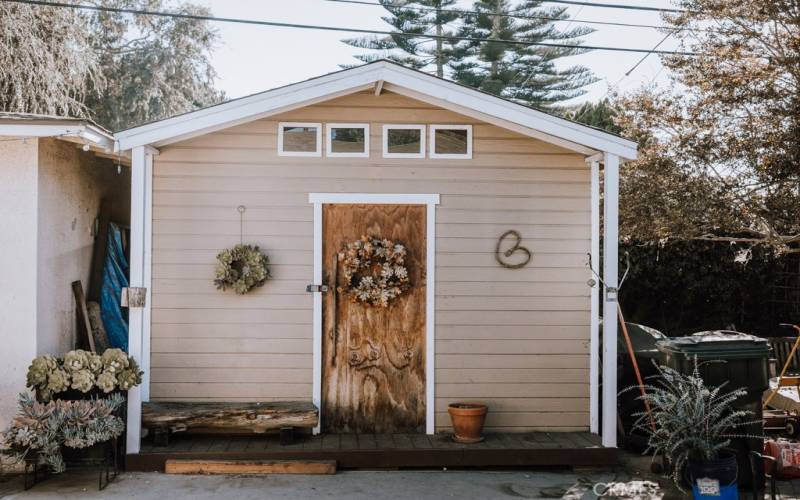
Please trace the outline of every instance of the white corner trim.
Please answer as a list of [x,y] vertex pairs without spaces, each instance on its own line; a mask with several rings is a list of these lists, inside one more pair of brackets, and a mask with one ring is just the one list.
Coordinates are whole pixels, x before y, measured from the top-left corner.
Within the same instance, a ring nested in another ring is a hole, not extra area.
[[617,447],[617,336],[618,324],[617,311],[618,305],[616,293],[609,293],[608,288],[616,290],[618,283],[618,207],[619,185],[619,156],[606,152],[604,164],[604,255],[603,278],[605,285],[601,299],[604,303],[603,330],[602,399],[602,444],[606,447]]
[[[472,125],[464,125],[456,124],[452,125],[440,124],[429,124],[430,138],[429,144],[430,144],[429,158],[434,159],[472,159],[473,143],[473,132]],[[440,154],[436,153],[436,130],[467,130],[467,152],[464,154]]]
[[[278,122],[277,139],[277,152],[278,156],[291,157],[322,157],[322,136],[323,132],[321,123],[295,122]],[[317,132],[316,137],[315,151],[311,152],[299,151],[284,151],[284,129],[288,127],[293,127],[316,128]]]
[[[368,123],[326,123],[326,157],[333,157],[369,158],[370,154],[370,127]],[[363,152],[335,152],[332,150],[333,146],[332,135],[333,129],[338,129],[340,128],[360,128],[364,130],[364,135],[365,139]]]
[[[382,128],[382,145],[383,143],[382,154],[382,158],[425,158],[426,146],[426,126],[421,124],[384,124]],[[392,129],[409,130],[420,130],[420,150],[416,153],[389,153],[388,136],[388,131]]]
[[158,151],[145,146],[139,146],[132,150],[131,179],[130,279],[130,287],[147,287],[145,308],[129,308],[128,352],[140,365],[144,373],[142,384],[129,390],[127,405],[127,426],[126,449],[129,454],[140,452],[141,430],[141,403],[149,398],[150,362],[151,272],[152,218],[152,187],[153,157]]
[[[426,210],[426,331],[426,434],[434,434],[435,430],[435,303],[436,287],[435,274],[436,224],[435,220],[436,208],[440,201],[440,194],[374,194],[352,193],[309,193],[309,200],[314,206],[313,246],[314,260],[313,268],[314,284],[322,285],[322,237],[323,233],[322,206],[326,204],[426,204]],[[322,298],[320,293],[315,293],[313,300],[313,339],[312,400],[319,410],[321,423],[323,410],[321,398],[322,378]],[[315,434],[320,432],[320,424],[314,430]]]
[[435,218],[436,206],[439,202],[439,195],[437,194],[434,201],[428,203],[426,213],[427,242],[426,249],[426,271],[427,275],[426,288],[426,434],[431,435],[435,433],[435,321],[436,309],[435,304],[436,288],[436,222]]
[[[599,348],[600,344],[599,331],[600,310],[599,305],[600,290],[602,285],[590,268],[588,277],[596,283],[590,290],[590,364],[589,368],[590,414],[590,432],[599,434],[599,375],[600,357]],[[591,207],[590,216],[591,232],[590,263],[595,272],[602,273],[600,267],[600,253],[599,249],[600,243],[600,193],[599,162],[595,160],[590,162],[590,176]]]
[[[321,429],[322,414],[323,410],[321,398],[322,376],[322,298],[321,293],[313,293],[313,310],[312,325],[313,331],[312,354],[312,402],[318,409],[318,424],[313,430],[313,434],[319,434]],[[318,202],[312,202],[314,215],[313,224],[313,284],[322,285],[322,204]]]

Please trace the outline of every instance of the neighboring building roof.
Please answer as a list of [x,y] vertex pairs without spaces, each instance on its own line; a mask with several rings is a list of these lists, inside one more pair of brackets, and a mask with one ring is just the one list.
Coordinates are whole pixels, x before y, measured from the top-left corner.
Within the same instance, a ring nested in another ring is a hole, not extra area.
[[62,137],[106,151],[114,151],[114,136],[107,130],[88,119],[25,113],[0,112],[0,136],[17,137]]
[[635,142],[598,129],[559,117],[385,60],[380,60],[219,104],[115,133],[119,149],[125,151],[140,146],[162,146],[200,135],[356,92],[374,88],[377,94],[383,89],[422,101],[588,155],[604,152],[615,154],[625,159],[636,159],[637,147]]

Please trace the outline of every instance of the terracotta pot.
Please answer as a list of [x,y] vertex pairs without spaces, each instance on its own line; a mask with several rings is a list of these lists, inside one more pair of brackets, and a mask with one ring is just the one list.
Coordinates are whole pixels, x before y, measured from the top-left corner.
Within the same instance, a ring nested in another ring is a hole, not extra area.
[[454,433],[453,439],[457,442],[462,443],[476,443],[483,440],[482,432],[486,416],[488,409],[486,405],[478,403],[459,402],[448,405],[448,413],[450,414]]

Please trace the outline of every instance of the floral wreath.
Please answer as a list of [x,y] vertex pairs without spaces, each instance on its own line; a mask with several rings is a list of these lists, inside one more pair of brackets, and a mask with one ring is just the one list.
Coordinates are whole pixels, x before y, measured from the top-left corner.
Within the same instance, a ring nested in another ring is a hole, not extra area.
[[262,286],[270,277],[268,266],[268,257],[261,252],[258,246],[239,244],[232,248],[221,251],[217,256],[217,260],[214,283],[218,289],[224,290],[231,288],[238,294],[245,294],[254,288]]
[[359,302],[373,306],[388,307],[391,301],[401,295],[410,286],[408,272],[404,262],[407,253],[404,245],[392,241],[388,239],[364,235],[360,239],[347,244],[337,256],[343,267],[344,285],[337,290],[348,294],[352,302]]

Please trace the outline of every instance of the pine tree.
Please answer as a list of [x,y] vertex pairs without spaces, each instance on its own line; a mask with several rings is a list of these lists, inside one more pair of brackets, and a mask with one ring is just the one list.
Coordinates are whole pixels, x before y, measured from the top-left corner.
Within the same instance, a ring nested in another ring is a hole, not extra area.
[[[343,42],[355,47],[377,51],[378,53],[361,54],[354,56],[365,63],[380,59],[388,59],[416,69],[433,71],[438,77],[443,77],[445,68],[451,57],[451,45],[445,38],[454,31],[449,26],[459,18],[459,13],[453,7],[457,0],[380,0],[380,4],[390,13],[380,18],[392,27],[393,32],[411,33],[419,36],[407,36],[395,34],[380,37],[376,36],[342,40]],[[431,35],[444,38],[431,39]]]
[[584,94],[583,88],[597,80],[586,67],[575,66],[560,70],[556,66],[555,61],[560,58],[584,53],[584,49],[512,44],[492,40],[512,40],[520,42],[577,44],[580,38],[592,32],[591,28],[581,27],[559,30],[552,19],[568,20],[566,7],[540,7],[541,0],[525,0],[519,3],[513,3],[509,0],[477,0],[473,5],[470,13],[465,13],[458,36],[478,39],[482,41],[459,41],[455,46],[450,66],[453,79],[463,84],[529,105],[548,107]]
[[620,134],[623,130],[614,122],[617,115],[617,111],[610,103],[608,99],[604,99],[595,103],[587,102],[582,105],[574,111],[565,113],[565,117],[569,119],[611,132],[615,134]]

